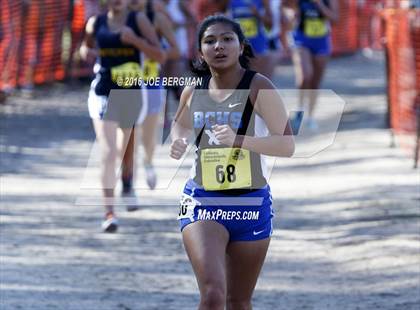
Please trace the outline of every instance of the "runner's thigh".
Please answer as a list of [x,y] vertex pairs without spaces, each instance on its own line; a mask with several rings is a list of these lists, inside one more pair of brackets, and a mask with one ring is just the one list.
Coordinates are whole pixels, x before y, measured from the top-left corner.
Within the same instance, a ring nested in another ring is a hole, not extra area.
[[241,241],[233,242],[228,245],[226,253],[227,279],[227,294],[228,300],[235,301],[243,301],[250,300],[254,289],[268,249],[270,238],[266,238],[258,241]]
[[229,239],[229,235],[226,229],[220,224],[214,221],[197,221],[186,226],[182,232],[184,245],[191,263],[199,285],[200,291],[204,290],[207,285],[218,285],[225,293],[226,289],[226,284],[225,259],[226,247]]

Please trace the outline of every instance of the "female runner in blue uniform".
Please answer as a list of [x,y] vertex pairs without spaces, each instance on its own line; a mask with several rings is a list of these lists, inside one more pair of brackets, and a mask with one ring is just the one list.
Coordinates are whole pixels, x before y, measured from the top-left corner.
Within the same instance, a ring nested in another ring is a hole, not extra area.
[[[330,22],[337,22],[339,17],[337,0],[284,0],[282,4],[284,8],[293,9],[297,18],[295,30],[293,32],[294,49],[293,54],[293,61],[295,66],[297,86],[302,90],[312,90],[308,92],[309,101],[306,110],[308,114],[306,120],[306,124],[309,129],[316,130],[318,126],[313,117],[318,92],[314,91],[319,88],[331,50]],[[297,133],[303,114],[299,113],[293,122],[294,132]],[[301,91],[299,103],[302,109],[304,109],[305,97],[305,92]]]
[[[112,89],[139,89],[138,83],[126,82],[126,77],[131,76],[141,78],[140,53],[144,53],[149,57],[160,62],[165,62],[166,54],[159,47],[159,43],[153,27],[144,14],[129,11],[128,6],[129,0],[108,0],[109,11],[102,15],[91,17],[87,22],[85,39],[81,47],[81,56],[86,59],[96,57],[95,70],[95,78],[91,85],[88,101],[89,114],[92,119],[96,135],[101,148],[102,161],[101,166],[101,178],[106,212],[102,227],[104,232],[116,232],[118,225],[114,212],[113,200],[115,183],[115,168],[118,150],[123,158],[122,172],[123,194],[130,194],[132,191],[134,143],[127,142],[134,139],[134,126],[142,121],[145,115],[145,105],[140,106],[140,100],[133,99],[137,102],[108,102],[108,98]],[[126,208],[133,211],[137,206],[131,206],[131,202]],[[122,142],[117,143],[117,134],[122,136]],[[137,98],[141,98],[141,94]]]
[[[179,216],[184,245],[196,276],[200,292],[200,309],[251,309],[251,298],[266,255],[272,231],[272,199],[263,162],[263,155],[289,157],[294,153],[294,142],[292,136],[283,134],[288,127],[286,110],[271,81],[262,75],[248,69],[249,59],[253,54],[238,23],[222,15],[206,17],[198,30],[198,48],[202,63],[195,69],[204,76],[203,84],[195,88],[185,88],[171,132],[172,141],[170,156],[179,160],[186,150],[188,138],[193,131],[197,151],[191,177],[186,184],[181,201]],[[262,92],[257,99],[260,90],[269,91],[269,95]]]
[[272,25],[272,14],[269,0],[231,0],[228,7],[232,18],[240,24],[246,38],[249,42],[256,57],[250,60],[250,65],[252,69],[270,78],[274,68],[272,55],[270,54],[269,45],[269,40],[264,28],[271,29]]

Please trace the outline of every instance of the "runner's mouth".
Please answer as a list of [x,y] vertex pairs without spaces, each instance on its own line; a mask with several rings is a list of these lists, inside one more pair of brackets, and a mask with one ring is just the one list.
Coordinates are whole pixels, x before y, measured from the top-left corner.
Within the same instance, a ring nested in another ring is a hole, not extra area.
[[228,58],[227,57],[227,56],[223,54],[218,54],[220,55],[216,55],[215,58],[215,59],[219,60]]

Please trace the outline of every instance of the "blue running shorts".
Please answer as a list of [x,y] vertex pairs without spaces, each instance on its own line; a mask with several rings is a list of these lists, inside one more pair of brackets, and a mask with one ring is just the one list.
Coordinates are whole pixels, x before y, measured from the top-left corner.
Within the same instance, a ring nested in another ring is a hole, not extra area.
[[178,218],[181,230],[191,223],[202,220],[209,220],[218,222],[226,228],[230,236],[230,241],[252,241],[264,239],[270,237],[272,233],[272,219],[274,215],[272,207],[272,198],[270,189],[268,185],[260,189],[256,190],[240,195],[231,195],[225,194],[221,191],[206,191],[192,180],[189,180],[186,185],[180,203],[180,209]]
[[313,55],[318,56],[327,56],[331,54],[331,40],[330,35],[318,38],[309,38],[302,32],[298,30],[293,32],[294,46],[295,48],[303,47],[308,49]]

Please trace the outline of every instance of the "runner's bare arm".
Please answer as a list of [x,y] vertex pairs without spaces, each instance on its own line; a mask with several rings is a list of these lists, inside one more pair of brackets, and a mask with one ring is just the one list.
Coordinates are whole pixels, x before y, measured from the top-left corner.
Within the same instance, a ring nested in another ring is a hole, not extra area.
[[148,57],[163,64],[166,60],[166,53],[161,49],[159,45],[159,41],[153,26],[145,15],[144,13],[138,12],[136,18],[137,24],[141,32],[145,39],[136,36],[132,43],[135,46],[140,50]]
[[251,90],[250,94],[251,100],[254,104],[254,109],[264,121],[269,131],[270,135],[265,137],[241,136],[236,140],[240,143],[242,139],[242,148],[262,154],[273,156],[286,157],[291,157],[294,152],[294,140],[292,135],[284,135],[285,130],[288,125],[288,115],[285,107],[275,87],[270,80],[260,74],[256,74],[250,86]]
[[95,48],[94,27],[96,20],[96,16],[91,16],[93,17],[90,17],[86,25],[85,30],[85,36],[80,48],[79,52],[82,59],[86,61],[90,62],[96,58],[98,54]]
[[269,1],[268,0],[264,0],[263,3],[264,9],[264,13],[262,14],[259,12],[256,6],[252,4],[251,7],[252,12],[255,17],[261,21],[266,28],[270,29],[272,26],[272,13]]
[[170,21],[170,16],[168,12],[167,13],[166,4],[161,0],[156,0],[152,1],[153,8],[155,12],[158,12],[164,14]]
[[186,19],[187,24],[194,27],[197,25],[197,22],[194,15],[192,13],[190,9],[191,5],[191,1],[181,0],[179,0],[179,8],[184,15]]
[[172,125],[171,136],[172,140],[187,138],[191,132],[192,126],[190,116],[190,111],[189,107],[194,89],[194,87],[186,87],[183,91],[181,95],[179,106]]
[[293,30],[295,21],[296,21],[296,7],[292,6],[292,3],[288,0],[288,2],[286,1],[282,1],[280,5],[280,15],[281,31],[285,33],[289,32],[289,31]]
[[313,0],[317,5],[322,14],[333,23],[334,23],[338,22],[339,18],[339,14],[338,1],[336,0],[330,0],[329,5],[330,3],[330,7],[326,6],[322,0]]
[[273,21],[271,8],[269,0],[263,0],[264,12],[262,19],[264,26],[269,29],[273,27]]
[[296,0],[283,0],[280,5],[281,15],[280,13],[281,21],[281,29],[284,29],[283,28],[287,31],[292,31],[294,27],[297,22],[299,9]]
[[157,13],[156,16],[156,22],[159,33],[164,37],[169,44],[170,46],[168,50],[166,51],[167,57],[167,59],[173,59],[171,60],[178,59],[180,56],[180,50],[179,50],[177,41],[176,41],[171,22],[167,17],[167,16],[161,13]]
[[185,152],[188,145],[187,140],[191,133],[192,129],[189,110],[189,106],[194,88],[192,87],[186,87],[183,91],[181,95],[180,101],[176,115],[172,125],[171,132],[171,136],[172,142],[170,152],[170,156],[175,159],[180,159]]

